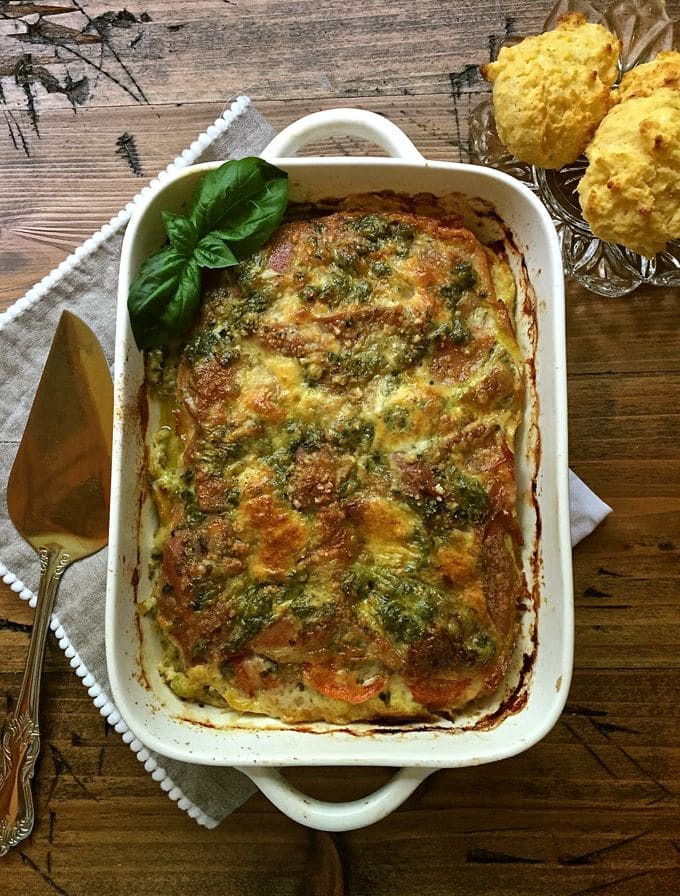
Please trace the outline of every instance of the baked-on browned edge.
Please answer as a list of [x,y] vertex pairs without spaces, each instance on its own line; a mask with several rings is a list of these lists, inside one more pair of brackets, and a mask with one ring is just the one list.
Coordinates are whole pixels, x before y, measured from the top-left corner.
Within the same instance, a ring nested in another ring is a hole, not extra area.
[[285,223],[260,253],[207,283],[200,317],[181,347],[147,354],[147,379],[164,412],[150,452],[150,469],[160,521],[158,551],[162,559],[155,589],[155,612],[170,649],[163,673],[179,696],[296,721],[415,718],[452,710],[499,687],[511,656],[524,584],[518,563],[519,533],[515,510],[514,439],[522,411],[523,365],[511,322],[515,288],[508,267],[453,218],[365,210]]

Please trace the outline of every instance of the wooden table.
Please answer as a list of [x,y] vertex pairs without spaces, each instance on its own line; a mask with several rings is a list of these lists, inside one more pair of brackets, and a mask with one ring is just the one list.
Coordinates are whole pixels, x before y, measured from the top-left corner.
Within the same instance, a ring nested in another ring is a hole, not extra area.
[[[0,861],[0,894],[225,894],[395,896],[399,894],[673,894],[680,890],[680,658],[680,340],[680,297],[677,290],[640,290],[627,299],[607,301],[569,282],[567,308],[571,466],[615,511],[575,552],[576,653],[574,679],[566,711],[550,735],[523,755],[490,766],[438,772],[394,815],[366,830],[333,836],[312,832],[286,819],[258,794],[212,832],[200,827],[172,804],[101,717],[54,642],[48,646],[42,713],[44,741],[35,783],[38,817],[33,836]],[[79,0],[52,3],[0,3],[0,308],[6,308],[104,222],[220,113],[228,99],[245,91],[276,127],[316,109],[352,104],[386,114],[403,128],[425,155],[435,159],[468,159],[467,118],[483,86],[476,71],[506,34],[536,32],[547,14],[549,2],[426,0],[297,0],[193,0],[133,2],[127,10]],[[8,709],[18,692],[33,613],[5,587],[0,590],[0,696]],[[290,777],[316,795],[336,800],[363,794],[388,778],[388,770],[301,770]],[[671,0],[668,13],[680,19],[680,1]],[[341,139],[335,151],[352,147]]]

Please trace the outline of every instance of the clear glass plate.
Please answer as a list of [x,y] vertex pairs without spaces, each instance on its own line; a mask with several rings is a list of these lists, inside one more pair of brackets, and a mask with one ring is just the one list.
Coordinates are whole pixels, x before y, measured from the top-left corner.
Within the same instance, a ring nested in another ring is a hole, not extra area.
[[[490,93],[471,111],[470,132],[473,161],[504,171],[528,185],[541,199],[551,215],[559,235],[565,272],[591,291],[603,296],[616,297],[628,294],[642,284],[661,286],[680,286],[680,241],[669,242],[666,251],[648,259],[618,245],[607,243],[594,236],[582,216],[576,188],[588,162],[582,158],[558,171],[537,168],[519,161],[510,154],[498,137]],[[664,50],[677,49],[674,33],[676,27],[668,17],[663,0],[620,0],[602,13],[583,0],[561,0],[552,10],[544,25],[544,31],[554,28],[560,16],[569,11],[582,12],[589,21],[602,24],[622,40],[620,74],[641,63],[647,62]],[[513,45],[522,40],[522,36],[513,36],[500,46]]]

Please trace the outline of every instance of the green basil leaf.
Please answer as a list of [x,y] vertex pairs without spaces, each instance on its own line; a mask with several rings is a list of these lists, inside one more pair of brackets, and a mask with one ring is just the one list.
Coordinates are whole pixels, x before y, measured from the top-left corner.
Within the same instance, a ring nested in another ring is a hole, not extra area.
[[217,232],[212,232],[203,237],[194,250],[193,257],[201,267],[205,267],[213,269],[223,268],[236,265],[239,260],[234,254],[226,243]]
[[189,217],[197,231],[203,235],[210,231],[223,226],[226,221],[239,210],[249,206],[249,202],[256,201],[261,197],[270,181],[280,179],[287,181],[287,176],[285,172],[259,158],[247,157],[240,160],[232,160],[215,169],[203,178],[190,208]]
[[232,266],[261,248],[281,221],[286,207],[288,187],[287,173],[258,158],[251,157],[224,163],[204,177],[194,195],[188,215],[162,214],[170,244],[146,261],[129,290],[128,305],[133,332],[139,349],[163,345],[182,335],[191,325],[201,302],[201,268],[220,268]]
[[147,347],[146,332],[149,328],[149,322],[160,316],[174,294],[182,278],[187,259],[170,246],[162,249],[145,262],[130,287],[128,298],[128,307],[132,329],[139,348]]
[[160,317],[145,323],[144,327],[139,337],[135,335],[135,339],[140,350],[161,347],[166,345],[172,341],[172,336],[163,325]]
[[176,290],[161,317],[161,322],[164,329],[173,338],[181,336],[191,325],[200,305],[201,293],[201,274],[200,267],[195,258],[191,257],[187,262]]
[[175,249],[186,257],[189,257],[193,251],[200,237],[193,223],[186,216],[173,214],[169,212],[163,211],[162,216],[165,227],[170,243]]
[[278,178],[266,184],[261,196],[254,198],[248,203],[234,210],[231,216],[225,216],[224,221],[220,221],[221,228],[214,232],[223,240],[227,241],[234,252],[240,260],[255,252],[263,246],[280,223],[285,212],[288,192],[288,184],[286,179]]

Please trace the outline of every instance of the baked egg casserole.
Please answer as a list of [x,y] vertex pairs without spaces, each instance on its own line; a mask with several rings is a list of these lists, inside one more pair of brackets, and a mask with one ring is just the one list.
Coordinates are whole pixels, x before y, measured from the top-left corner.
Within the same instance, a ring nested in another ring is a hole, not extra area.
[[453,216],[367,208],[294,218],[281,225],[263,249],[237,266],[205,277],[202,308],[192,329],[179,345],[146,351],[146,396],[157,412],[148,447],[148,478],[158,514],[153,592],[143,611],[154,614],[167,649],[162,672],[171,689],[182,698],[291,721],[418,720],[449,713],[499,689],[512,655],[526,587],[519,558],[521,538],[516,509],[514,439],[523,414],[525,363],[514,333],[515,282],[501,249],[485,246]]

